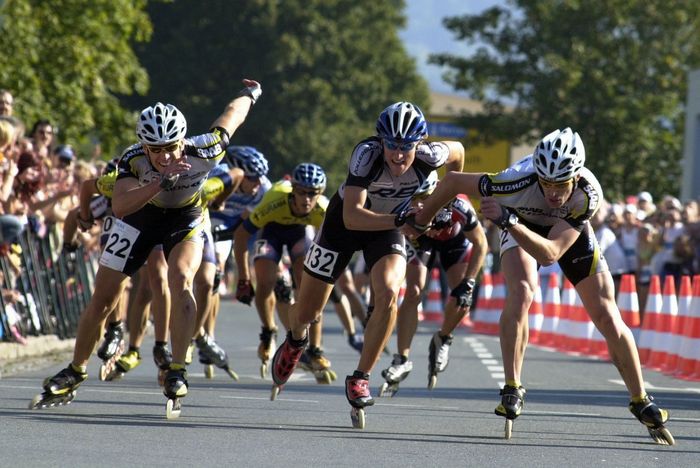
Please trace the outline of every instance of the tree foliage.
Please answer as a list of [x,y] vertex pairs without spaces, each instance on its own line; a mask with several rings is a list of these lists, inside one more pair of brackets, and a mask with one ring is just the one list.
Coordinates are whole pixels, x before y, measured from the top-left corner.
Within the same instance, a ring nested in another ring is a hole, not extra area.
[[474,53],[468,57],[440,54],[431,55],[431,62],[446,67],[446,79],[458,90],[465,90],[488,103],[483,113],[465,116],[465,123],[486,138],[533,140],[554,129],[570,126],[581,134],[586,147],[587,165],[599,177],[609,196],[618,196],[646,189],[657,195],[679,192],[684,124],[684,103],[686,96],[688,71],[700,64],[700,3],[680,0],[610,0],[591,2],[576,0],[509,0],[510,8],[498,6],[487,9],[480,14],[446,18],[443,24],[460,39],[477,46]]
[[396,31],[405,24],[403,0],[379,2],[367,0],[211,0],[206,2],[180,0],[169,4],[150,4],[148,8],[155,30],[152,41],[137,48],[137,53],[150,75],[152,88],[145,98],[131,98],[127,101],[134,108],[144,107],[158,100],[175,104],[187,117],[191,135],[205,130],[242,87],[241,78],[251,78],[262,82],[263,94],[245,123],[233,137],[233,143],[256,146],[269,158],[273,177],[289,173],[298,162],[311,161],[321,164],[329,174],[331,191],[345,176],[350,152],[358,140],[374,133],[374,125],[380,110],[396,100],[410,100],[422,105],[428,105],[428,87],[417,74],[414,62],[406,53]]
[[49,119],[61,132],[58,138],[62,141],[87,147],[92,140],[100,141],[105,152],[112,153],[119,150],[125,141],[132,139],[135,114],[122,107],[117,96],[145,92],[148,86],[147,73],[139,64],[132,48],[134,42],[147,40],[151,33],[151,25],[145,12],[146,0],[53,0],[49,2],[38,0],[5,0],[0,6],[0,87],[9,89],[15,97],[17,116],[29,126],[39,119]]

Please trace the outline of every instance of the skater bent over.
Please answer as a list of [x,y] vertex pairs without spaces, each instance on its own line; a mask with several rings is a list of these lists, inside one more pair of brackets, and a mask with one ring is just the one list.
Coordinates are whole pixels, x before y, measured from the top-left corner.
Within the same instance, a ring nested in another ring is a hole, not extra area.
[[346,378],[346,395],[352,407],[353,426],[364,428],[364,407],[374,403],[368,389],[368,378],[393,330],[397,312],[397,297],[406,272],[406,256],[404,238],[400,228],[413,221],[409,206],[412,196],[433,171],[446,164],[449,170],[462,170],[464,147],[458,142],[423,142],[427,135],[427,125],[420,108],[408,102],[396,102],[382,111],[377,122],[377,135],[361,141],[352,152],[348,176],[330,202],[323,224],[306,257],[297,301],[290,311],[291,329],[284,343],[278,348],[272,364],[273,394],[285,383],[293,371],[307,342],[307,326],[321,314],[336,280],[346,267],[355,251],[362,250],[370,272],[374,303],[374,311],[367,324],[364,343],[357,370]]
[[500,337],[506,384],[502,391],[502,402],[496,407],[496,414],[506,417],[506,437],[510,436],[511,423],[521,412],[526,391],[521,383],[521,372],[528,335],[528,312],[537,284],[537,264],[548,265],[558,262],[567,278],[572,282],[594,324],[606,339],[610,356],[619,371],[631,397],[630,410],[648,429],[653,438],[659,443],[673,444],[673,437],[663,425],[669,417],[667,411],[659,408],[645,392],[639,358],[632,333],[623,321],[615,301],[613,281],[605,260],[601,253],[589,222],[603,198],[602,190],[595,176],[585,168],[585,149],[578,134],[568,128],[547,134],[531,154],[499,174],[451,173],[444,178],[435,191],[424,203],[424,210],[416,215],[416,223],[427,223],[443,204],[459,193],[482,197],[481,210],[483,215],[501,227],[501,263],[506,282],[507,294],[500,322]]
[[185,372],[185,355],[194,330],[196,307],[192,291],[192,279],[200,263],[202,254],[202,220],[200,192],[209,171],[222,159],[230,137],[244,121],[251,107],[261,93],[260,84],[251,80],[244,80],[244,88],[213,124],[209,133],[185,139],[187,127],[184,116],[173,106],[160,103],[144,109],[138,119],[136,131],[139,141],[125,151],[119,163],[119,173],[115,184],[112,206],[116,219],[100,261],[92,299],[81,316],[77,334],[73,360],[68,367],[49,379],[44,386],[45,391],[32,402],[32,407],[41,407],[53,399],[72,399],[75,389],[87,378],[86,365],[98,339],[102,324],[121,294],[128,277],[137,271],[155,245],[162,244],[168,263],[168,282],[171,298],[171,335],[173,360],[165,380],[164,393],[168,398],[168,415],[177,416],[179,408],[173,408],[187,392]]

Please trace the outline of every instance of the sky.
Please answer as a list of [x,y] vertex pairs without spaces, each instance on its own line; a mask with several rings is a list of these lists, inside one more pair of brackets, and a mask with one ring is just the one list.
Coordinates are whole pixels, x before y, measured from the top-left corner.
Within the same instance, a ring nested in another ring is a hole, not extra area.
[[455,40],[451,32],[442,25],[442,18],[449,16],[457,16],[465,14],[477,14],[490,7],[499,4],[504,5],[506,0],[406,0],[408,21],[407,28],[399,32],[408,53],[416,59],[419,72],[428,82],[431,90],[444,93],[456,93],[441,77],[442,71],[440,67],[426,64],[429,54],[446,52],[459,55],[469,55],[470,49],[466,43]]

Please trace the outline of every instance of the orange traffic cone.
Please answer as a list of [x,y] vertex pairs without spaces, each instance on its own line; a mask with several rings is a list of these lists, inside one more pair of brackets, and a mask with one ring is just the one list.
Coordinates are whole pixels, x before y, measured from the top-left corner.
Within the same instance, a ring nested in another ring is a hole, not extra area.
[[672,332],[678,312],[678,304],[676,296],[674,278],[669,275],[665,277],[662,298],[662,305],[661,312],[658,316],[655,328],[656,333],[653,340],[650,354],[647,366],[656,370],[661,370],[671,348],[672,338]]
[[561,295],[561,303],[560,318],[558,322],[555,337],[555,347],[561,351],[565,351],[568,349],[569,339],[573,334],[573,329],[574,327],[572,319],[573,308],[576,301],[577,294],[571,282],[566,278],[564,278]]
[[635,275],[631,274],[623,274],[617,301],[617,303],[623,320],[633,332],[636,339],[639,335],[639,328],[641,324],[640,315],[639,301],[637,293]]
[[690,311],[690,302],[692,299],[691,280],[688,275],[681,276],[681,282],[678,300],[678,314],[674,321],[672,330],[670,331],[671,335],[671,339],[670,348],[666,359],[661,368],[662,371],[671,374],[675,373],[677,369],[680,350]]
[[682,379],[691,380],[700,380],[700,275],[695,275],[693,279],[693,293],[688,315],[684,329],[684,333],[679,354],[677,369],[675,376]]
[[556,340],[556,336],[561,310],[561,295],[559,287],[559,275],[554,272],[549,274],[548,286],[544,301],[543,312],[543,320],[542,329],[540,335],[540,345],[547,346],[555,346]]
[[493,285],[491,296],[486,308],[479,308],[480,313],[477,315],[479,322],[479,333],[494,335],[499,335],[499,326],[500,316],[505,303],[505,281],[502,273],[497,273],[492,276]]
[[656,333],[656,323],[661,312],[662,306],[662,299],[660,283],[660,279],[658,275],[652,275],[650,282],[649,292],[646,303],[644,316],[640,333],[638,348],[641,365],[645,365],[648,363]]
[[430,273],[429,287],[424,309],[423,312],[423,320],[433,322],[442,322],[443,318],[443,305],[439,274],[440,275],[438,268],[433,268]]
[[486,323],[484,319],[484,315],[490,308],[490,304],[493,293],[493,288],[492,275],[488,272],[484,272],[482,278],[477,299],[476,306],[472,314],[473,316],[473,331],[477,333],[484,333]]

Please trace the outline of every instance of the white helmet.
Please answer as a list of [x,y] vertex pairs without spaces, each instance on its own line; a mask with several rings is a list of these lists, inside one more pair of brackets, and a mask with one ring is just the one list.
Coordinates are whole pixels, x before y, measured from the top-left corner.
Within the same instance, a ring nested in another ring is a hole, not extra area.
[[187,124],[183,115],[175,106],[158,102],[153,106],[145,108],[141,113],[137,125],[136,132],[141,143],[149,145],[167,145],[175,142],[185,137],[187,129]]
[[585,162],[585,148],[579,135],[567,127],[563,130],[557,130],[545,136],[539,143],[533,153],[533,163],[539,177],[549,182],[560,182],[568,180],[578,175]]
[[426,198],[434,191],[437,185],[438,181],[438,176],[436,171],[432,171],[414,194],[413,197],[421,199]]

